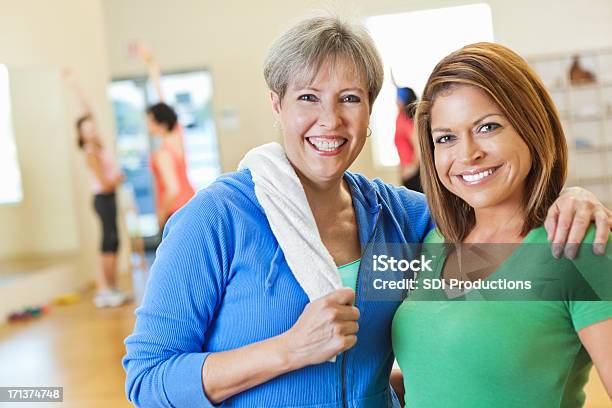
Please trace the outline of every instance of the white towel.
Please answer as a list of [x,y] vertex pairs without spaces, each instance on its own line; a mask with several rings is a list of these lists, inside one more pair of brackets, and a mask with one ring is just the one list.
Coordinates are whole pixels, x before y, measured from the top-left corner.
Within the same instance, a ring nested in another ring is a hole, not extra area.
[[255,188],[255,194],[266,215],[274,235],[283,251],[286,260],[294,276],[311,302],[328,294],[333,291],[342,287],[341,277],[332,257],[322,241],[300,180],[288,160],[282,146],[277,143],[269,143],[250,150],[240,162],[238,169],[250,169]]

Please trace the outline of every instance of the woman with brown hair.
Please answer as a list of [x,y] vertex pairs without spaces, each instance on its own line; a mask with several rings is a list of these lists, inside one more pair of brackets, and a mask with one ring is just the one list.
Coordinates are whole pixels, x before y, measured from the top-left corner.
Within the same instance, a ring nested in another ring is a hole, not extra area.
[[87,165],[91,173],[91,187],[93,196],[94,208],[100,220],[102,229],[101,246],[101,267],[97,270],[96,279],[96,293],[93,300],[96,307],[118,307],[129,301],[129,296],[118,289],[118,283],[117,254],[119,246],[117,218],[116,191],[123,181],[124,177],[114,157],[101,138],[91,107],[73,72],[69,69],[65,69],[62,73],[63,79],[78,99],[82,107],[83,112],[76,121],[77,143],[80,149],[85,153]]
[[[570,249],[573,260],[554,258],[549,251],[537,251],[547,245],[550,239],[543,226],[548,209],[561,192],[567,174],[567,148],[564,133],[554,104],[538,77],[522,58],[504,46],[490,43],[480,43],[467,46],[447,56],[436,66],[427,83],[417,113],[417,128],[424,174],[433,175],[422,179],[430,210],[438,227],[425,239],[428,244],[472,244],[430,248],[435,267],[419,276],[420,285],[398,309],[393,322],[393,347],[404,376],[407,403],[411,406],[577,407],[585,403],[583,389],[593,362],[596,366],[608,392],[612,396],[612,302],[587,300],[612,300],[612,291],[605,273],[612,270],[611,251],[599,257],[585,247],[575,258],[577,247]],[[526,282],[544,283],[547,278],[562,275],[563,271],[573,272],[586,283],[590,296],[585,295],[584,289],[560,278],[557,283],[565,286],[554,296],[521,297],[518,291],[501,291]],[[432,290],[424,284],[428,278],[446,284],[444,289]],[[592,225],[584,242],[593,242],[596,230]],[[474,244],[511,244],[482,247],[470,252]],[[593,251],[602,254],[606,250],[600,244]],[[477,264],[474,252],[487,262]],[[454,283],[456,291],[445,290]],[[471,286],[486,289],[470,291]],[[508,298],[494,296],[511,293]]]

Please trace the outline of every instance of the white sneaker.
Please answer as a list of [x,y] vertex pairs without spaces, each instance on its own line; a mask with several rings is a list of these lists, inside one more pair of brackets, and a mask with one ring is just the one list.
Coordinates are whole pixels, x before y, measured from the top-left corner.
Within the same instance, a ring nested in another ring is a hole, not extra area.
[[97,293],[94,297],[93,300],[94,305],[99,308],[112,307],[118,307],[130,301],[131,300],[129,296],[123,292],[117,289],[107,289]]
[[111,290],[111,295],[109,299],[109,306],[112,307],[118,307],[131,301],[131,296],[124,292],[116,288],[112,289]]
[[110,293],[110,290],[106,289],[96,293],[93,298],[93,302],[96,307],[99,308],[103,308],[108,307],[108,297]]

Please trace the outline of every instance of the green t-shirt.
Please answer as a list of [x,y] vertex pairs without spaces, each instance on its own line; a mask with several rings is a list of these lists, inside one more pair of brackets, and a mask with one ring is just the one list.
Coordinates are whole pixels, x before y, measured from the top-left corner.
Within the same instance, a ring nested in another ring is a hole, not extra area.
[[[612,301],[578,301],[569,299],[561,301],[418,301],[420,288],[409,295],[396,312],[392,327],[393,349],[404,376],[406,407],[581,407],[586,399],[583,391],[592,363],[577,334],[580,329],[612,317]],[[491,276],[510,278],[519,271],[535,274],[552,272],[530,266],[528,256],[514,256],[527,243],[547,244],[545,229],[539,228],[530,232],[516,251],[506,259]],[[596,257],[590,248],[581,248],[576,260],[571,261],[564,259],[557,262],[572,263],[583,275],[600,277],[612,271],[612,249],[610,243],[604,257]],[[432,278],[440,277],[444,260],[441,255],[430,273]],[[435,231],[428,236],[425,243],[443,243],[443,238]],[[584,243],[592,243],[595,229],[591,227]],[[545,263],[549,269],[554,268],[555,262]],[[588,271],[593,265],[597,265],[597,271]],[[606,282],[612,281],[612,275],[606,275]]]
[[337,267],[340,273],[343,286],[351,288],[354,290],[356,290],[357,277],[360,265],[361,259],[358,259],[354,261],[344,265]]

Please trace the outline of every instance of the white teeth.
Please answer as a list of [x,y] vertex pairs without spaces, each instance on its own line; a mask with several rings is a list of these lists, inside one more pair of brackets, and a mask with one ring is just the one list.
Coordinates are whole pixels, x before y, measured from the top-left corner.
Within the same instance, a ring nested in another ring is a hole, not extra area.
[[317,150],[327,152],[332,152],[336,150],[345,143],[345,139],[332,139],[312,138],[308,138],[309,142],[317,148]]
[[461,175],[463,179],[464,180],[468,182],[473,182],[481,180],[486,177],[492,174],[495,171],[492,169],[490,169],[476,174],[468,175]]

